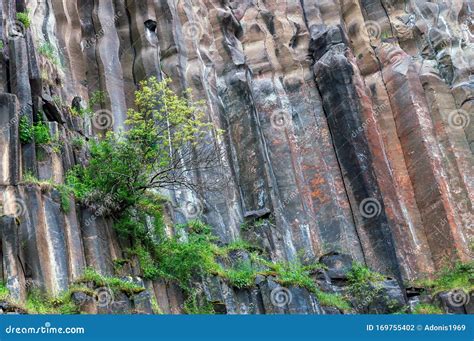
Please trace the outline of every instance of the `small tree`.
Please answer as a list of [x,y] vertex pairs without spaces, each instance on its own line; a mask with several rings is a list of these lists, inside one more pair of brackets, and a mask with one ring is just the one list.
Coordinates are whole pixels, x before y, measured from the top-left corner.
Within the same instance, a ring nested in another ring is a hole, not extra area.
[[184,187],[195,189],[197,185],[191,173],[213,167],[219,156],[212,144],[206,143],[206,139],[214,130],[212,124],[204,122],[204,114],[191,99],[190,93],[186,98],[176,95],[169,87],[169,80],[159,81],[154,77],[142,82],[135,96],[135,108],[128,111],[126,120],[127,130],[118,133],[108,132],[102,140],[92,141],[90,145],[90,158],[87,166],[76,166],[68,176],[68,183],[73,189],[77,197],[86,203],[99,203],[103,207],[103,201],[107,199],[109,210],[120,212],[138,203],[147,191],[157,189]]

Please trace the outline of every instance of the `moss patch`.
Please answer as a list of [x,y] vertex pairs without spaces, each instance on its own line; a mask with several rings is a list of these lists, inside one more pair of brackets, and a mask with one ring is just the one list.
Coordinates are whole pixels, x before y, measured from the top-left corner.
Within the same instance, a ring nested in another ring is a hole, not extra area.
[[60,205],[63,212],[68,213],[70,210],[70,201],[73,193],[69,187],[63,184],[57,183],[52,180],[40,180],[30,173],[26,173],[23,178],[23,184],[38,185],[42,191],[48,191],[52,189],[57,190],[60,196]]
[[443,312],[441,308],[437,306],[430,304],[420,303],[422,304],[418,304],[415,308],[413,314],[443,314]]
[[134,283],[118,278],[114,277],[104,276],[100,274],[91,268],[86,268],[82,277],[75,282],[78,283],[93,283],[97,287],[109,287],[116,292],[120,291],[130,296],[142,292],[146,289]]
[[414,285],[426,288],[433,296],[443,291],[448,291],[456,289],[462,290],[467,293],[474,291],[474,261],[464,263],[458,263],[451,267],[448,267],[441,271],[438,277],[434,279],[429,279],[416,281]]

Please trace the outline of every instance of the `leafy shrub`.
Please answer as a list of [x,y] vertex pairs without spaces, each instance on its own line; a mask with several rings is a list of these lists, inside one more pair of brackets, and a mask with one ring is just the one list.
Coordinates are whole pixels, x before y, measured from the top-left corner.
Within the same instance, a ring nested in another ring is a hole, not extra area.
[[255,284],[256,272],[253,267],[251,261],[248,260],[239,262],[237,266],[228,270],[227,270],[225,274],[231,285],[239,289],[252,287]]
[[46,58],[53,64],[59,66],[61,63],[59,56],[57,53],[55,48],[51,43],[47,42],[43,42],[38,48],[38,53]]
[[474,290],[474,261],[469,261],[471,262],[463,263],[459,262],[450,267],[447,267],[440,272],[437,278],[416,281],[416,285],[429,289],[433,295],[443,291],[447,291],[455,289],[463,290],[464,292],[468,293]]
[[218,263],[216,262],[212,244],[206,239],[200,236],[192,235],[187,240],[182,242],[176,237],[170,238],[161,242],[156,248],[156,259],[157,269],[160,277],[176,281],[184,290],[191,291],[191,284],[192,280],[209,274],[216,274],[220,273],[221,269]]
[[343,311],[346,311],[350,309],[350,305],[349,304],[341,295],[333,293],[327,293],[318,289],[314,292],[319,302],[322,306],[333,307],[335,307]]
[[367,267],[360,263],[354,262],[350,271],[347,276],[348,280],[351,285],[364,285],[370,282],[379,282],[384,280],[384,276],[371,270]]
[[28,12],[18,12],[16,15],[17,20],[23,24],[26,29],[27,29],[30,27],[31,23]]
[[32,126],[30,119],[26,115],[22,115],[19,121],[19,139],[22,144],[27,144],[33,142],[33,140],[38,144],[47,144],[51,141],[51,137],[49,132],[49,128],[47,126],[44,122],[40,121],[33,125]]
[[350,271],[347,276],[349,284],[349,291],[356,302],[356,306],[360,309],[368,309],[373,302],[380,297],[382,291],[382,287],[379,283],[386,278],[382,275],[373,271],[366,266],[358,262],[354,262]]
[[91,268],[86,268],[82,277],[75,282],[80,283],[84,283],[91,282],[97,287],[108,287],[117,292],[120,291],[130,295],[138,294],[146,289],[132,282],[126,281],[116,277],[104,276],[100,274]]
[[0,301],[6,300],[7,299],[9,295],[9,291],[5,284],[6,283],[0,282]]
[[75,136],[71,141],[71,145],[74,149],[78,150],[82,149],[85,144],[85,139],[82,137]]
[[23,177],[23,182],[26,184],[32,184],[40,186],[43,189],[55,189],[59,192],[60,198],[61,209],[66,213],[68,213],[70,209],[70,201],[72,194],[71,189],[67,186],[63,184],[56,183],[51,180],[40,180],[30,173],[26,172]]
[[414,314],[443,314],[443,313],[442,309],[437,306],[429,304],[423,303],[421,303],[417,305],[414,310]]
[[149,251],[144,248],[140,246],[132,250],[132,254],[135,254],[138,258],[140,266],[141,271],[142,269],[143,277],[146,279],[154,279],[158,276],[159,272],[156,265],[154,260]]
[[[135,97],[136,109],[130,109],[127,114],[127,124],[129,128],[126,132],[115,133],[109,132],[101,141],[91,141],[90,146],[91,157],[87,167],[78,166],[69,174],[68,179],[78,198],[82,200],[101,201],[96,198],[113,197],[117,206],[117,212],[123,212],[126,208],[135,206],[146,191],[183,186],[192,186],[187,175],[187,168],[203,161],[199,155],[197,143],[213,128],[211,124],[204,123],[203,116],[190,101],[173,93],[168,87],[169,81],[158,82],[155,77],[143,82]],[[202,154],[209,167],[211,158],[216,158],[216,152]]]
[[61,295],[54,297],[49,297],[37,289],[32,289],[28,294],[25,306],[29,314],[77,314],[79,311],[79,309],[73,301],[71,297],[72,291],[67,291]]
[[51,140],[51,136],[50,135],[48,126],[42,122],[39,122],[33,126],[33,132],[35,143],[40,144],[38,145],[47,144],[52,141]]
[[26,115],[22,115],[20,118],[19,123],[19,138],[21,143],[23,144],[27,144],[32,142],[34,137],[34,130],[30,120],[29,119]]

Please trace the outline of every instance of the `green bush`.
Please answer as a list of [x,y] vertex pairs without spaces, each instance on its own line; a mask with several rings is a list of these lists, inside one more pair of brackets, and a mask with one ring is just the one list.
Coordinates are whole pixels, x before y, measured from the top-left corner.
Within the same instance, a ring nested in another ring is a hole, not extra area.
[[32,126],[30,119],[26,115],[22,115],[19,121],[19,139],[22,144],[26,144],[30,143],[34,141],[39,145],[43,144],[47,144],[51,142],[51,138],[48,126],[44,122],[40,121],[33,125]]
[[234,268],[228,269],[225,273],[225,275],[231,285],[235,287],[240,289],[245,288],[249,288],[255,285],[256,272],[253,267],[251,261],[247,260],[248,261],[242,261],[237,264]]
[[161,242],[157,245],[155,250],[156,254],[156,262],[159,276],[166,279],[175,280],[184,290],[191,291],[193,279],[200,279],[200,276],[204,276],[210,274],[217,274],[221,273],[221,268],[216,261],[213,246],[207,239],[194,235],[190,235],[187,241],[180,241],[177,237],[170,238]]
[[51,43],[47,42],[43,42],[38,48],[38,53],[46,58],[53,64],[59,66],[61,63],[60,59],[57,53],[55,48]]
[[85,139],[82,137],[75,136],[71,141],[71,145],[74,149],[78,150],[82,149],[85,144]]
[[432,295],[436,294],[443,291],[448,291],[456,289],[461,290],[467,293],[474,291],[474,261],[469,261],[471,262],[463,263],[459,262],[452,266],[444,268],[435,279],[429,279],[416,281],[416,285],[426,288],[431,291]]
[[[100,202],[100,198],[113,197],[117,207],[116,211],[121,212],[130,207],[134,207],[146,191],[181,186],[192,186],[188,179],[185,164],[190,165],[202,162],[199,152],[191,155],[190,148],[199,151],[198,141],[202,140],[209,131],[213,129],[212,124],[204,123],[204,115],[187,99],[176,95],[168,87],[169,81],[158,82],[155,77],[142,82],[135,96],[136,109],[130,109],[127,114],[128,131],[116,133],[110,132],[100,141],[90,141],[90,159],[87,167],[78,166],[68,175],[68,181],[79,199]],[[205,154],[208,165],[214,152]]]
[[349,304],[341,295],[333,293],[327,293],[318,289],[314,292],[319,302],[322,306],[333,307],[335,307],[343,311],[347,311],[351,309]]
[[70,210],[70,203],[71,197],[73,193],[69,187],[63,184],[56,183],[51,180],[40,180],[30,173],[26,172],[23,177],[23,182],[26,184],[32,184],[40,186],[43,189],[54,189],[58,191],[60,196],[60,201],[61,209],[67,214]]
[[50,135],[48,126],[42,122],[39,122],[33,126],[33,132],[35,143],[40,145],[47,144],[51,142],[51,137]]
[[16,15],[17,20],[23,24],[26,29],[27,29],[30,27],[31,23],[29,16],[29,14],[26,10],[26,12],[18,12]]
[[384,276],[371,270],[366,266],[358,262],[354,262],[350,271],[347,276],[348,280],[351,285],[363,285],[367,284],[371,282],[379,282],[385,280]]
[[132,282],[126,281],[116,277],[104,276],[100,274],[92,268],[86,268],[82,277],[75,282],[80,283],[86,283],[91,282],[97,287],[110,287],[113,291],[118,292],[120,291],[125,293],[130,296],[142,292],[146,289]]
[[442,309],[437,306],[431,304],[419,303],[415,308],[413,313],[416,314],[425,314],[423,315],[430,314],[443,314],[443,313]]
[[6,300],[9,296],[9,291],[5,284],[6,283],[0,282],[0,301],[2,301]]
[[141,270],[144,278],[151,280],[156,279],[159,274],[159,272],[155,262],[149,251],[144,248],[140,246],[132,250],[131,253],[136,255],[138,258]]
[[25,307],[29,314],[78,314],[79,310],[78,306],[74,303],[71,297],[72,292],[73,291],[69,290],[60,295],[56,297],[50,297],[41,292],[37,289],[32,289],[28,294],[26,302]]
[[22,115],[20,118],[19,123],[19,138],[21,143],[23,144],[27,144],[32,142],[34,137],[34,130],[30,120],[29,119],[26,115]]
[[349,291],[351,295],[356,302],[356,305],[361,309],[368,309],[375,299],[380,298],[382,287],[379,283],[386,278],[382,275],[373,271],[366,266],[358,262],[354,262],[347,276],[349,284]]

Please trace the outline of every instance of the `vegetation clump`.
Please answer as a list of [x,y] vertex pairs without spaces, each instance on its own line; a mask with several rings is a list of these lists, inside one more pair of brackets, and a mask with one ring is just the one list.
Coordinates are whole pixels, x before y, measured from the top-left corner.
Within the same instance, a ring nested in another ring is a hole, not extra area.
[[5,284],[6,283],[0,282],[0,301],[2,301],[6,300],[9,296],[9,291]]
[[433,295],[445,291],[458,290],[462,290],[466,293],[474,292],[474,261],[464,263],[458,262],[453,266],[444,268],[436,278],[417,281],[414,285],[425,288]]
[[[359,309],[364,310],[368,309],[375,301],[381,298],[382,292],[381,282],[386,278],[382,275],[373,271],[366,266],[358,262],[354,262],[351,269],[348,274],[347,277],[349,285],[349,292],[355,301],[355,304]],[[390,305],[390,302],[385,302]]]
[[16,19],[27,29],[31,26],[31,22],[30,20],[28,11],[24,11],[26,12],[17,12],[16,15]]
[[94,91],[90,96],[89,101],[86,107],[85,108],[81,107],[73,107],[72,106],[71,111],[74,116],[85,117],[92,117],[94,114],[94,107],[97,105],[101,105],[105,103],[106,99],[106,94],[102,91]]
[[49,132],[49,128],[47,126],[43,121],[39,121],[35,124],[31,124],[31,122],[27,116],[23,115],[19,121],[19,136],[21,144],[26,144],[34,142],[38,144],[47,144],[51,141],[51,137]]
[[84,273],[82,277],[75,282],[78,283],[93,283],[95,287],[107,287],[116,292],[123,292],[130,296],[143,292],[145,288],[136,284],[131,281],[124,280],[116,277],[104,276],[100,274],[92,268],[86,268]]
[[419,303],[414,309],[413,314],[424,314],[422,315],[431,314],[443,314],[443,312],[441,308],[435,305],[431,304],[423,303]]
[[79,309],[72,299],[71,296],[75,289],[73,288],[56,297],[50,297],[43,293],[38,288],[31,288],[28,293],[26,301],[24,305],[17,302],[12,302],[9,291],[6,287],[5,284],[0,282],[0,301],[4,301],[9,302],[10,305],[29,314],[75,314],[79,313]]
[[61,62],[59,57],[54,46],[51,43],[47,42],[42,42],[38,48],[38,53],[45,57],[46,58],[53,64],[57,66],[61,66]]
[[78,198],[85,201],[100,202],[101,198],[108,197],[112,198],[116,206],[115,212],[122,212],[130,208],[135,209],[145,192],[180,187],[193,187],[192,172],[209,166],[216,157],[215,148],[209,148],[208,144],[200,143],[213,129],[211,124],[203,122],[203,114],[190,101],[175,94],[168,88],[169,81],[158,82],[155,77],[142,82],[135,99],[136,109],[130,109],[127,114],[127,131],[114,133],[110,132],[100,141],[93,140],[90,144],[90,159],[87,167],[78,166],[68,175],[68,182]]
[[73,193],[71,189],[67,186],[63,184],[57,183],[50,179],[48,180],[40,180],[30,173],[28,172],[23,175],[23,183],[28,185],[38,185],[44,192],[49,190],[54,189],[59,193],[60,203],[61,209],[66,213],[70,212],[71,206],[71,198]]

